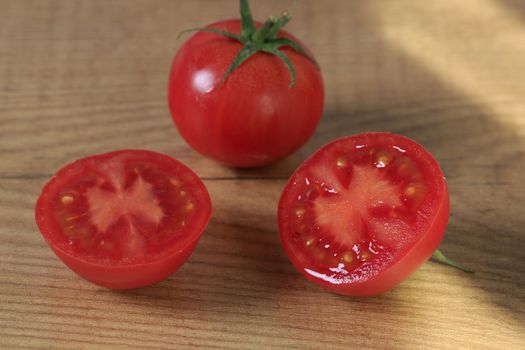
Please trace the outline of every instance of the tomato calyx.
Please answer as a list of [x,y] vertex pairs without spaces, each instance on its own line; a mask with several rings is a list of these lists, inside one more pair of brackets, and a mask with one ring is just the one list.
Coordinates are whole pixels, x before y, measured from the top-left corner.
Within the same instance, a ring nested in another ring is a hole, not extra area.
[[190,28],[180,33],[179,37],[188,32],[195,31],[211,32],[237,41],[244,46],[239,52],[220,82],[220,85],[224,83],[232,72],[253,55],[259,52],[275,55],[286,65],[290,73],[290,81],[289,88],[295,87],[296,75],[295,68],[286,54],[280,50],[283,47],[289,47],[310,60],[317,65],[317,61],[305,52],[301,46],[292,40],[285,38],[277,37],[278,32],[290,21],[291,17],[289,13],[285,12],[278,18],[271,16],[257,29],[247,0],[240,0],[240,11],[242,28],[240,35],[219,29],[207,27]]
[[445,265],[447,265],[455,268],[467,273],[474,273],[474,271],[458,263],[451,259],[446,256],[438,249],[433,253],[432,258],[433,259]]

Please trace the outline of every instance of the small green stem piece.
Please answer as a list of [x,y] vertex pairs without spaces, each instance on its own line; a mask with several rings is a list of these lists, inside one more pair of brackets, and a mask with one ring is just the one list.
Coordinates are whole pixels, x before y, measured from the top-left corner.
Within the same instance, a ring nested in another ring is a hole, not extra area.
[[255,32],[256,30],[255,23],[253,19],[249,5],[248,0],[240,0],[240,11],[242,26],[242,34],[244,39],[251,37]]
[[218,34],[226,37],[232,39],[236,40],[240,42],[242,39],[241,37],[235,34],[229,32],[214,28],[204,27],[199,27],[197,28],[191,28],[183,31],[179,33],[178,38],[179,39],[185,34],[189,32],[196,31],[210,32]]
[[288,46],[309,59],[311,61],[317,65],[318,65],[314,58],[304,51],[303,48],[293,41],[289,39],[285,38],[276,38],[271,41],[272,44],[276,45],[276,49],[284,46]]
[[474,271],[465,267],[449,258],[444,255],[440,250],[436,250],[431,257],[435,260],[443,264],[451,266],[460,270],[467,273],[474,273]]
[[232,64],[227,71],[219,84],[223,84],[231,73],[240,65],[258,51],[258,49],[253,46],[244,46],[239,52],[237,56],[234,60]]
[[277,21],[276,17],[270,16],[263,24],[252,36],[252,40],[254,43],[263,44],[266,39],[269,32],[276,23]]
[[287,55],[283,52],[277,49],[273,48],[268,50],[262,50],[265,52],[276,55],[278,57],[285,63],[288,68],[290,72],[290,78],[291,76],[289,87],[292,88],[294,87],[296,79],[296,74],[295,69],[292,64]]
[[270,38],[275,38],[278,32],[291,20],[291,16],[290,16],[286,13],[284,13],[274,24],[269,32],[268,31],[267,37]]

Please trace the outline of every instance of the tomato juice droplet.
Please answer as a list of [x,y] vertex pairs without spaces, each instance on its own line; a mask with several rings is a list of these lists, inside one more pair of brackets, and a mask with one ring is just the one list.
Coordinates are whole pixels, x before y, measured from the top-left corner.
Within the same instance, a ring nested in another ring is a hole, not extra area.
[[[407,255],[415,256],[414,260],[419,264],[428,259],[443,235],[448,217],[448,193],[439,166],[428,152],[411,140],[398,135],[383,133],[369,133],[341,139],[327,145],[304,162],[291,177],[282,195],[279,206],[279,231],[281,240],[290,259],[305,276],[324,287],[343,294],[376,294],[389,287],[380,284],[381,275],[389,275],[394,266],[406,264],[402,258]],[[372,285],[370,291],[361,290],[354,285],[358,282]],[[308,235],[299,234],[298,223],[307,227]],[[414,247],[422,241],[429,243],[420,252]],[[397,283],[404,277],[388,277],[388,281]],[[407,265],[405,276],[413,270]],[[338,272],[343,263],[345,274]],[[295,260],[295,255],[303,257]]]

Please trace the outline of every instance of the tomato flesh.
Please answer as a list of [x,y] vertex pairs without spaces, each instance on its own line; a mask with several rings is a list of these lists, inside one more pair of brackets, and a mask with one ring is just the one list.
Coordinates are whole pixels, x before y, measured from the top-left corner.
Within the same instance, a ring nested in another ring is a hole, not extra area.
[[36,207],[36,221],[44,237],[55,252],[67,265],[84,278],[103,286],[111,288],[135,288],[160,281],[175,271],[191,253],[211,216],[211,202],[206,189],[196,174],[179,162],[167,156],[150,151],[128,150],[98,155],[82,159],[63,168],[45,185]]
[[431,256],[441,240],[448,220],[449,208],[448,194],[443,175],[435,159],[418,144],[402,136],[386,133],[367,133],[337,140],[325,146],[299,167],[286,186],[279,205],[279,230],[283,246],[294,265],[309,279],[334,292],[351,295],[374,295],[388,290],[400,282]]

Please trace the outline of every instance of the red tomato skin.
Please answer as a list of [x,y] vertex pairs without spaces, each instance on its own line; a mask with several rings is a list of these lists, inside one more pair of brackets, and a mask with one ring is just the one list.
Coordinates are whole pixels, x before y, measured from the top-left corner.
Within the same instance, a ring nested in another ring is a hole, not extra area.
[[[197,32],[182,45],[173,61],[169,81],[168,97],[172,118],[180,133],[187,143],[200,153],[234,167],[253,167],[267,165],[292,153],[304,144],[313,134],[322,114],[324,99],[324,88],[319,66],[287,46],[280,49],[288,56],[295,68],[297,75],[295,87],[289,88],[290,74],[285,64],[276,56],[258,52],[239,66],[221,85],[221,80],[242,47],[237,41],[210,32]],[[235,33],[240,33],[240,20],[225,20],[208,26]],[[302,43],[284,30],[278,36],[293,39],[309,52]]]
[[[112,265],[83,259],[59,247],[55,241],[58,227],[49,214],[49,207],[47,203],[53,195],[50,187],[63,176],[67,176],[70,167],[77,163],[82,162],[85,158],[80,159],[63,167],[46,183],[35,205],[35,221],[46,242],[60,260],[74,272],[81,277],[100,286],[112,289],[131,289],[143,287],[160,282],[175,272],[191,255],[211,217],[212,211],[211,200],[204,184],[192,170],[174,158],[168,157],[174,162],[197,179],[203,197],[200,206],[204,220],[200,224],[200,231],[184,241],[182,245],[175,247],[158,259],[151,260],[134,264]],[[88,157],[110,158],[120,153],[131,152],[137,152],[152,158],[169,156],[154,152],[142,150],[120,150]]]
[[396,140],[400,146],[424,159],[427,164],[437,171],[436,180],[439,184],[437,190],[440,195],[440,199],[435,209],[434,215],[426,231],[421,233],[417,242],[406,251],[404,255],[383,271],[375,276],[362,282],[345,284],[336,284],[317,278],[306,272],[304,267],[300,261],[296,259],[291,249],[287,244],[283,235],[287,233],[284,213],[288,208],[288,203],[285,199],[287,193],[291,190],[291,186],[296,180],[294,173],[285,187],[278,206],[278,219],[279,233],[284,250],[293,264],[307,279],[332,292],[343,295],[359,297],[377,296],[390,290],[407,278],[429,259],[439,246],[447,227],[450,211],[450,207],[448,189],[442,172],[435,158],[425,149],[414,141],[404,136],[382,132],[370,132],[352,136],[344,137],[333,141],[322,147],[301,164],[299,168],[305,166],[314,161],[316,155],[328,149],[334,144],[351,138],[361,140],[361,143],[366,144],[368,140],[375,137],[392,138]]
[[187,260],[196,246],[198,242],[197,240],[183,250],[162,259],[143,264],[120,266],[100,265],[84,261],[62,250],[56,248],[49,241],[48,243],[54,252],[60,259],[66,265],[79,276],[93,283],[106,288],[115,289],[129,289],[138,288],[154,284],[164,280],[177,271],[180,266]]

